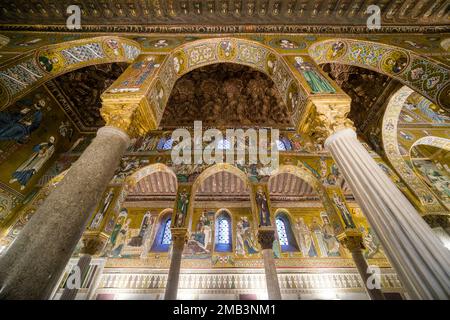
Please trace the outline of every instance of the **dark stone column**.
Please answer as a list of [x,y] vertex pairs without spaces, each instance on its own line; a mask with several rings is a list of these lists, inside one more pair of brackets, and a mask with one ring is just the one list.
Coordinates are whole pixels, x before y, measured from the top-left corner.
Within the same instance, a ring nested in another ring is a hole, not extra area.
[[348,230],[338,237],[341,243],[351,252],[353,260],[360,276],[363,282],[364,287],[371,300],[386,300],[381,290],[376,288],[369,288],[367,287],[369,280],[370,275],[368,272],[368,264],[366,260],[363,255],[363,251],[364,247],[362,243],[362,236],[359,232],[352,230]]
[[125,132],[114,127],[107,126],[100,129],[91,144],[81,156],[71,167],[64,178],[38,209],[11,246],[0,260],[0,299],[48,299],[85,229],[91,213],[111,179],[129,142],[129,137]]
[[166,286],[164,300],[177,300],[177,294],[179,281],[181,262],[182,258],[182,254],[186,240],[187,229],[181,228],[183,229],[176,228],[172,228],[172,248],[171,261],[169,270],[168,274],[168,278]]
[[273,247],[273,243],[275,239],[275,231],[271,229],[269,230],[263,230],[259,229],[258,232],[258,241],[261,245],[264,264],[266,281],[268,296],[268,300],[281,300],[281,293],[277,273],[274,257]]

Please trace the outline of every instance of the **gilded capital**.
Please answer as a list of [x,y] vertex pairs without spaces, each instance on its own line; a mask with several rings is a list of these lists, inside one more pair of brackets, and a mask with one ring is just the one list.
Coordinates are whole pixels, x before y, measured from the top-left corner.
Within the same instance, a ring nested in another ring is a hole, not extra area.
[[138,137],[146,134],[148,131],[156,129],[156,120],[146,111],[148,107],[145,99],[140,102],[104,102],[100,111],[103,118],[108,126],[116,127],[127,133],[131,137]]
[[361,250],[365,249],[363,242],[362,234],[358,231],[354,230],[345,230],[345,231],[337,236],[338,239],[340,243],[350,251]]
[[335,98],[311,97],[309,98],[308,107],[308,114],[303,123],[299,126],[298,131],[308,136],[318,143],[322,143],[330,136],[337,132],[347,128],[354,128],[353,123],[347,116],[350,111],[350,99],[345,96],[340,96]]

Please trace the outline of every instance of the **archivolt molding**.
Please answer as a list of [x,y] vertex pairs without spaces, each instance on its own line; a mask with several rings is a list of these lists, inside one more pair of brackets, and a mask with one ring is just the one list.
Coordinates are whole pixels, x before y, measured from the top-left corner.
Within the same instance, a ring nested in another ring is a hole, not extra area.
[[0,71],[0,110],[6,107],[45,82],[62,74],[84,67],[97,64],[117,62],[132,62],[139,54],[141,49],[139,44],[135,41],[120,37],[109,36],[105,36],[65,42],[59,44],[42,47],[34,51],[25,54],[18,59],[4,65]]
[[433,194],[408,165],[402,156],[399,149],[399,144],[397,136],[398,119],[404,104],[407,99],[414,91],[408,87],[404,86],[397,91],[391,98],[388,104],[383,118],[382,129],[383,148],[386,154],[386,156],[397,173],[411,190],[418,198],[423,208],[421,208],[423,212],[441,212],[443,209],[439,202]]
[[[293,116],[300,113],[304,107],[307,94],[302,89],[298,76],[293,73],[282,56],[273,49],[260,43],[243,39],[231,38],[213,38],[198,40],[184,44],[176,48],[167,56],[163,59],[147,54],[147,60],[151,60],[157,70],[149,75],[147,79],[143,80],[143,84],[138,91],[140,96],[144,95],[154,115],[157,124],[159,124],[172,89],[176,81],[185,74],[199,67],[219,63],[234,63],[249,66],[268,75],[274,82],[289,110]],[[126,83],[121,86],[113,85],[114,92],[107,90],[103,96],[104,101],[114,99],[123,99],[134,95]]]
[[449,67],[420,56],[409,50],[383,44],[366,41],[345,39],[333,39],[315,43],[308,49],[311,56],[318,64],[327,63],[338,63],[358,66],[370,69],[389,76],[410,87],[446,110],[450,110],[450,71]]
[[424,145],[431,146],[449,151],[450,151],[450,140],[444,138],[432,136],[427,136],[419,139],[412,144],[409,151],[410,157],[411,159],[411,150],[415,147],[419,145]]

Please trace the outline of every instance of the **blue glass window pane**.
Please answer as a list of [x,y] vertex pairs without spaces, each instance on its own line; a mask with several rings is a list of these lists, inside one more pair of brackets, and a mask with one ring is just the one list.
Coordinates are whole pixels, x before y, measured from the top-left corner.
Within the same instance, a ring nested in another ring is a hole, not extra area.
[[289,245],[288,237],[287,236],[285,223],[280,219],[276,219],[276,224],[279,241],[279,242],[281,246],[285,246]]
[[227,219],[223,219],[223,218],[219,221],[218,228],[218,244],[229,244],[229,238],[230,240],[229,234],[230,236],[229,229],[229,223]]
[[165,225],[163,233],[162,242],[160,242],[164,245],[170,245],[171,243],[171,228],[170,230],[171,219],[168,219]]

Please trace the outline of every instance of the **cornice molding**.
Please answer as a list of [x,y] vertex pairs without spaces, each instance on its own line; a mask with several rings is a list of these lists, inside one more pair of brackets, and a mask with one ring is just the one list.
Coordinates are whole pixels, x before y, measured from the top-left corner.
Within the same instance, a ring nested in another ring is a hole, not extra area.
[[395,33],[445,33],[450,32],[450,25],[387,25],[383,26],[378,30],[370,30],[364,25],[348,25],[344,26],[340,25],[298,25],[294,24],[246,25],[173,25],[166,24],[164,25],[83,25],[81,30],[72,30],[67,29],[66,25],[37,25],[15,24],[0,24],[0,31],[17,31],[50,32],[85,33],[109,33],[113,32],[120,33],[165,33],[172,34],[176,33],[195,34],[221,34],[244,33],[291,33],[350,34],[372,34]]

